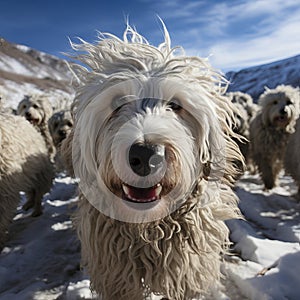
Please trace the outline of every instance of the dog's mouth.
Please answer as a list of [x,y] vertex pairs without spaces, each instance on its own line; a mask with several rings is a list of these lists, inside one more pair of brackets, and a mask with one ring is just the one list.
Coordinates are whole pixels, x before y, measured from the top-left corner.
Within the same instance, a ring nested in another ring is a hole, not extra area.
[[159,183],[154,186],[147,188],[139,188],[128,185],[124,183],[122,184],[123,194],[123,200],[125,200],[129,202],[138,203],[150,203],[160,199],[162,190],[162,185]]
[[35,125],[39,124],[39,119],[38,119],[27,117],[26,119],[33,125]]
[[289,119],[288,116],[282,115],[278,116],[274,118],[274,123],[280,126],[285,126],[289,123]]

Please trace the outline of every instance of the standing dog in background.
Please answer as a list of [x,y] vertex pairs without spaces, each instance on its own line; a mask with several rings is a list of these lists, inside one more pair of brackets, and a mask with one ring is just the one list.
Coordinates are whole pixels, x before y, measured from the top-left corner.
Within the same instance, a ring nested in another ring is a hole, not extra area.
[[55,149],[49,130],[48,125],[48,121],[51,116],[53,112],[52,106],[47,97],[47,96],[39,94],[34,94],[32,95],[25,95],[24,99],[19,103],[17,110],[17,114],[24,117],[40,132],[44,139],[48,149],[49,156],[53,161],[55,154]]
[[[234,113],[235,117],[235,121],[233,130],[245,139],[238,138],[236,141],[239,146],[242,153],[245,159],[246,167],[250,172],[254,172],[255,169],[251,160],[250,155],[250,147],[249,143],[250,133],[250,124],[252,120],[255,116],[258,109],[258,105],[253,102],[251,95],[238,91],[230,92],[226,94],[234,105],[235,109],[236,109]],[[241,174],[243,173],[242,166],[238,165],[239,169],[241,169]]]
[[227,249],[229,231],[223,220],[238,216],[237,199],[230,187],[236,174],[233,162],[242,158],[237,145],[232,139],[232,105],[220,85],[224,80],[204,59],[178,54],[171,47],[168,33],[165,28],[165,40],[158,48],[151,45],[128,25],[123,40],[111,35],[104,36],[96,46],[88,43],[72,46],[83,54],[76,57],[81,63],[73,68],[81,83],[73,104],[74,128],[63,144],[66,160],[73,161],[72,168],[79,179],[80,197],[75,223],[81,243],[83,263],[90,276],[92,288],[105,300],[130,300],[145,299],[152,293],[174,300],[187,300],[206,293],[220,277],[220,255]]
[[32,217],[39,216],[42,212],[41,200],[44,194],[48,192],[52,185],[53,171],[53,167],[48,156],[48,152],[44,140],[37,130],[22,117],[4,113],[0,113],[0,207],[0,248],[3,247],[6,237],[6,232],[16,212],[17,207],[20,201],[20,191],[25,192],[27,200],[23,207],[24,211],[33,208]]
[[62,142],[69,134],[70,133],[73,126],[73,119],[70,110],[60,110],[62,111],[55,112],[51,117],[48,122],[48,125],[49,129],[54,145],[56,149],[55,161],[56,167],[58,171],[61,171],[65,169],[63,161],[61,157],[61,146]]
[[276,180],[279,173],[283,167],[283,163],[287,142],[290,136],[295,130],[295,125],[298,118],[300,109],[299,90],[290,86],[280,85],[273,89],[268,89],[260,96],[258,104],[260,105],[260,109],[256,116],[250,124],[250,134],[251,156],[259,171],[266,189],[272,189],[276,184]]

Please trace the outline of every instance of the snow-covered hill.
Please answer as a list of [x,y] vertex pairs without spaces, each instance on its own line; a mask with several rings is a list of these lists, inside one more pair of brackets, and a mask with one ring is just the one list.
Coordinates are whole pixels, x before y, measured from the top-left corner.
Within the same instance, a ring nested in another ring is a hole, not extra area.
[[252,96],[255,101],[257,100],[260,94],[264,91],[265,87],[271,88],[275,88],[277,85],[282,84],[292,85],[292,86],[296,87],[300,86],[300,55],[297,56],[267,64],[262,65],[240,70],[241,71],[235,72],[230,72],[226,73],[226,77],[231,83],[228,91],[240,91],[248,93]]
[[19,101],[23,99],[23,96],[29,93],[46,93],[54,106],[58,105],[59,101],[72,98],[73,91],[70,84],[72,77],[66,62],[53,56],[33,49],[26,46],[14,44],[0,38],[0,93],[4,106],[8,107],[15,108]]

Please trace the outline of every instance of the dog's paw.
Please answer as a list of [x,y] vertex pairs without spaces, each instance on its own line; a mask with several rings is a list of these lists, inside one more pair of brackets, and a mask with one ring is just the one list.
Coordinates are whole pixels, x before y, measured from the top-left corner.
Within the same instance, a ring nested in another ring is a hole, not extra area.
[[27,201],[22,207],[22,208],[24,211],[28,211],[30,209],[34,206],[34,202],[32,201]]
[[32,212],[31,216],[33,217],[37,217],[43,214],[42,209],[36,209]]

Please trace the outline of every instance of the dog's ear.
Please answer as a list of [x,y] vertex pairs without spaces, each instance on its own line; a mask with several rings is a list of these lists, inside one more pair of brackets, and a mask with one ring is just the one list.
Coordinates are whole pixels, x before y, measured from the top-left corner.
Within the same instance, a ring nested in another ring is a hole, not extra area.
[[61,146],[61,150],[62,160],[66,170],[69,176],[74,177],[75,177],[73,165],[72,152],[72,146],[74,133],[74,129],[72,129],[68,136],[63,140]]
[[296,120],[291,120],[291,122],[287,125],[286,130],[287,133],[291,134],[295,132],[296,131],[295,126],[296,128]]
[[23,105],[27,100],[26,95],[25,98],[19,102],[16,113],[18,114],[16,115],[20,115],[22,113],[23,109]]

